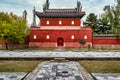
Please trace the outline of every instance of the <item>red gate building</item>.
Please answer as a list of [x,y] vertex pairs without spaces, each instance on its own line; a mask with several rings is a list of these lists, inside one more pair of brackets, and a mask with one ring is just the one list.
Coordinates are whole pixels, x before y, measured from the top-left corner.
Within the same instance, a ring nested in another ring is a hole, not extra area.
[[[83,45],[79,43],[80,38],[81,39],[83,39],[87,42],[86,43],[84,46],[92,45],[92,31],[90,27],[85,26],[81,26],[81,19],[85,14],[85,12],[82,12],[82,9],[81,4],[78,0],[77,4],[77,8],[69,9],[49,9],[49,0],[46,0],[46,4],[45,2],[43,9],[43,12],[39,12],[34,10],[34,17],[33,24],[30,28],[29,42],[29,46],[32,47],[57,47],[61,46],[66,47],[79,47]],[[40,21],[38,26],[35,25],[35,17],[36,15],[39,19],[39,21]]]

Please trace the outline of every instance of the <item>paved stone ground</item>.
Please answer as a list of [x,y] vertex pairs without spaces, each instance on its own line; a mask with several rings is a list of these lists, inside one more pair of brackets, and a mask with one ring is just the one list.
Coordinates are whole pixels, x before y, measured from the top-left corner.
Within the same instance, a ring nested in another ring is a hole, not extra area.
[[80,65],[80,64],[76,62],[76,64],[80,72],[84,79],[85,80],[93,80],[92,76],[87,72],[85,68]]
[[65,50],[65,48],[63,47],[57,47],[57,49],[56,47],[54,51],[57,52],[64,52]]
[[4,72],[0,73],[0,80],[22,80],[23,76],[24,78],[27,73],[21,72],[23,73],[16,73],[18,72],[14,73],[9,73]]
[[[89,78],[90,74],[89,76],[88,73],[84,70],[82,70],[84,69],[80,67],[82,66],[79,66],[77,62],[70,61],[66,61],[60,62],[62,61],[58,62],[60,61],[55,62],[57,61],[46,61],[48,62],[44,62],[38,65],[36,69],[27,77],[26,78],[25,80],[93,80],[90,76]],[[83,74],[85,75],[87,75],[83,77]],[[85,77],[87,76],[87,78]]]
[[120,52],[70,52],[72,51],[66,52],[59,52],[62,50],[57,49],[59,50],[55,52],[49,51],[50,52],[45,51],[47,52],[43,51],[37,51],[31,50],[33,51],[27,50],[29,51],[24,50],[12,51],[1,51],[0,49],[0,57],[70,57],[68,58],[73,57],[82,57],[80,58],[85,57],[101,57],[99,58],[104,57],[120,57]]
[[92,73],[93,76],[98,80],[120,80],[120,73]]

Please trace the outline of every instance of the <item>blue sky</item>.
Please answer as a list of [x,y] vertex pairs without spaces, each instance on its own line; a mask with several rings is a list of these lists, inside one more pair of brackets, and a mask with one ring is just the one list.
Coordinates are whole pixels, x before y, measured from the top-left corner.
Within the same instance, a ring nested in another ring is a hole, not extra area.
[[[32,11],[34,6],[35,6],[37,11],[42,11],[42,6],[45,2],[47,0],[0,0],[0,13],[1,11],[8,12],[12,12],[17,15],[22,16],[23,11],[26,9],[28,14],[27,17],[28,15],[27,21],[28,19],[28,24],[31,24],[32,22]],[[87,12],[86,13],[86,17],[85,15],[83,18],[84,21],[85,19],[88,14],[92,12],[96,14],[97,15],[99,15],[103,13],[103,7],[106,5],[115,5],[115,4],[114,0],[78,0],[81,1],[82,7],[83,7],[83,11]],[[50,0],[50,8],[75,8],[76,6],[77,0]]]

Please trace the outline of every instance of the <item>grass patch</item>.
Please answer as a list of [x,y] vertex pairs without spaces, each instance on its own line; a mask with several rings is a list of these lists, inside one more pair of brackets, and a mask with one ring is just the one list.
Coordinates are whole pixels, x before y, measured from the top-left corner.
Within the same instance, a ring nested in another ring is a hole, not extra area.
[[120,73],[120,61],[79,61],[79,62],[82,66],[86,68],[86,70],[90,73]]
[[27,48],[30,50],[39,50],[48,51],[52,51],[56,48]]
[[31,72],[34,68],[35,70],[35,67],[41,62],[39,61],[0,61],[0,72]]
[[65,48],[66,51],[88,51],[88,48]]
[[88,48],[90,47],[87,47],[83,48],[65,48],[67,52],[68,51],[100,51],[98,50],[105,51],[120,51],[120,48],[118,47],[112,47],[114,48],[108,47],[94,47]]
[[[78,48],[65,48],[65,51],[100,51],[98,50],[103,51],[120,51],[120,47],[90,47],[92,48],[88,47],[80,47]],[[8,49],[11,50],[33,50],[46,51],[53,51],[57,48],[40,48],[36,47],[28,48],[23,47],[19,48],[15,47],[16,48],[11,47],[11,48]],[[7,50],[3,47],[0,47],[0,50]]]
[[[23,47],[19,48],[15,47],[9,47],[8,51],[9,50],[34,50],[47,51],[54,51],[56,49],[54,48],[40,48],[36,47],[28,48]],[[0,50],[6,50],[6,48],[2,47],[0,47]]]

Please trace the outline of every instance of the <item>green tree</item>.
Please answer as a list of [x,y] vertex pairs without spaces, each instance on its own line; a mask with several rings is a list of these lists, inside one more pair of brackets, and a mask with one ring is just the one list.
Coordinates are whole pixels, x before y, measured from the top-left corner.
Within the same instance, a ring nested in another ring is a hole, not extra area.
[[118,33],[117,29],[119,29],[120,27],[120,0],[117,0],[117,6],[115,7],[116,9],[115,13],[116,11],[115,19],[114,20],[116,21],[114,21],[116,26],[116,33]]
[[120,0],[114,0],[117,1],[117,5],[115,6],[109,6],[109,5],[104,7],[104,11],[106,12],[102,15],[102,20],[104,20],[108,23],[109,23],[111,27],[110,30],[111,33],[114,34],[118,33],[117,29],[118,29],[119,26],[120,28]]
[[6,49],[8,49],[8,44],[11,43],[20,43],[20,44],[24,43],[24,40],[25,38],[28,34],[28,28],[26,24],[26,20],[21,17],[19,17],[15,15],[12,13],[9,14],[1,12],[0,15],[0,39],[2,39],[6,45]]
[[85,24],[83,25],[90,26],[92,28],[93,32],[93,33],[97,33],[98,27],[97,22],[98,24],[97,19],[97,15],[93,14],[95,13],[90,13],[87,17],[86,21],[82,23]]
[[106,20],[107,19],[102,18],[104,19],[98,19],[98,29],[97,33],[102,34],[108,34],[111,26],[109,24]]
[[115,30],[114,20],[114,16],[115,14],[114,13],[115,11],[113,7],[109,6],[105,6],[104,9],[105,13],[103,14],[102,15],[102,21],[106,21],[105,22],[110,24],[111,25],[110,29],[110,33],[115,33],[114,28]]
[[120,40],[120,26],[118,29],[118,37]]
[[79,39],[79,43],[83,45],[87,44],[86,43],[85,39]]

